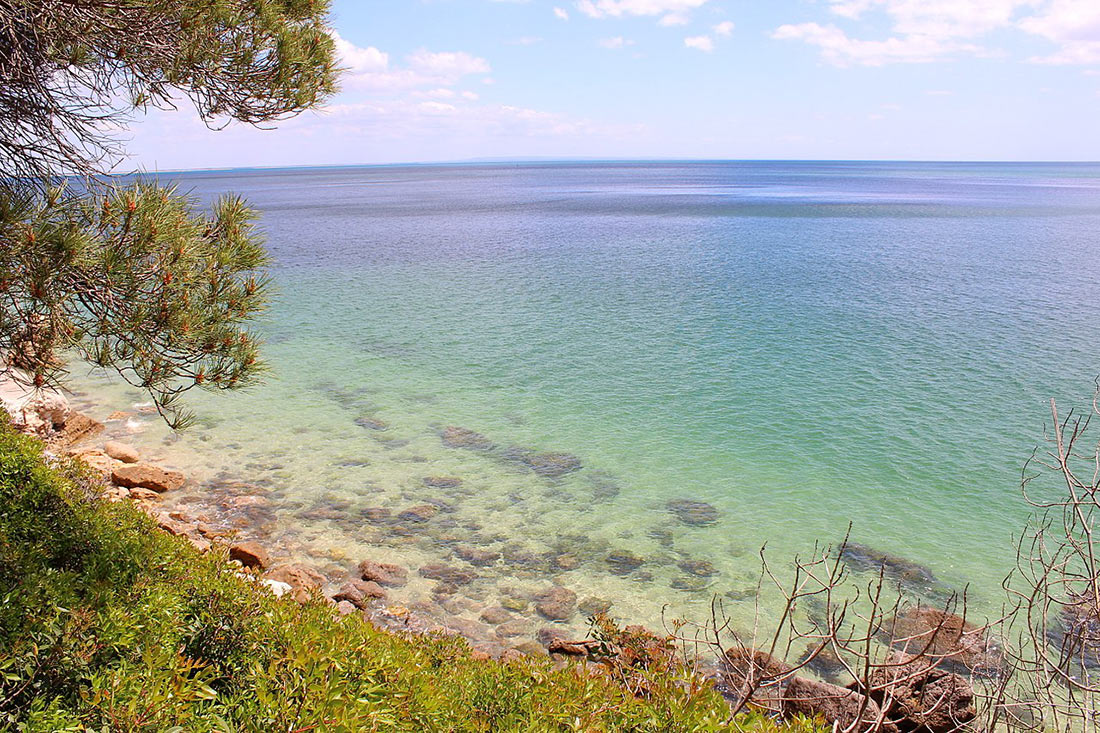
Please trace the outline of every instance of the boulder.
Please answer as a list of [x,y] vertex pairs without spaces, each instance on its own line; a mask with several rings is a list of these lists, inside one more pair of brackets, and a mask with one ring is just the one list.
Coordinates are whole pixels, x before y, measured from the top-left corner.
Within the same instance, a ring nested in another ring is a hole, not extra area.
[[561,452],[540,452],[518,448],[510,452],[509,457],[524,465],[538,475],[550,478],[556,478],[580,470],[583,466],[581,460],[572,454]]
[[232,544],[229,549],[229,555],[230,559],[239,561],[244,567],[254,569],[263,569],[269,564],[269,556],[267,550],[258,543],[250,541]]
[[386,599],[386,591],[375,581],[353,580],[344,584],[332,598],[339,603],[345,601],[350,602],[358,608],[363,609],[367,607],[372,599]]
[[106,480],[110,479],[115,463],[115,461],[102,450],[94,449],[87,450],[78,450],[74,452],[69,452],[76,460],[80,461],[99,474]]
[[456,488],[462,485],[462,479],[457,477],[441,476],[429,476],[422,479],[422,483],[427,487],[441,489]]
[[[886,661],[886,665],[872,670],[868,680],[871,688],[867,693],[874,701],[885,708],[885,715],[902,730],[926,733],[952,733],[963,729],[976,717],[973,688],[968,680],[955,673],[936,667],[926,659],[895,653]],[[857,682],[849,687],[859,688]]]
[[886,718],[879,706],[874,700],[858,692],[832,684],[795,676],[788,680],[781,700],[781,714],[785,719],[796,716],[821,717],[836,729],[854,732],[897,733],[897,727]]
[[516,618],[503,607],[498,606],[485,609],[480,616],[481,620],[492,625],[497,625],[509,622]]
[[425,504],[412,507],[403,511],[398,515],[398,519],[406,522],[421,523],[426,522],[436,515],[439,511],[438,507],[430,504]]
[[336,604],[336,612],[338,616],[343,617],[354,613],[357,611],[357,607],[350,602],[346,601],[338,601]]
[[479,451],[491,451],[495,446],[487,437],[469,429],[456,426],[448,426],[441,432],[441,438],[444,445],[454,448],[462,448]]
[[466,585],[474,581],[477,577],[476,572],[440,563],[435,563],[421,567],[419,573],[422,577],[455,586]]
[[606,556],[606,561],[610,568],[612,574],[623,576],[628,575],[636,570],[644,564],[644,559],[628,551],[615,551]]
[[124,463],[136,463],[140,461],[140,456],[137,450],[132,446],[116,441],[108,441],[104,446],[103,450],[109,456]]
[[136,501],[159,501],[161,497],[159,493],[152,490],[139,487],[134,488],[129,490],[129,498]]
[[536,609],[540,615],[551,620],[569,620],[575,614],[577,597],[575,593],[561,586],[553,585],[535,595]]
[[167,491],[178,489],[184,485],[186,479],[182,473],[147,464],[126,464],[112,469],[112,481],[117,485],[129,488],[140,487],[163,493]]
[[69,447],[97,435],[105,429],[103,424],[83,414],[73,411],[68,417],[64,425],[48,438],[48,442],[54,449]]
[[911,655],[922,654],[932,657],[934,662],[947,669],[963,669],[985,675],[995,674],[1002,666],[1002,656],[998,647],[983,631],[960,616],[939,608],[924,606],[916,606],[901,611],[892,619],[884,623],[879,630],[879,638],[898,651]]
[[665,507],[683,523],[690,526],[702,526],[713,525],[718,521],[719,513],[715,507],[705,502],[686,499],[670,500]]
[[725,652],[720,661],[720,674],[718,688],[723,695],[736,702],[749,698],[754,705],[774,713],[780,712],[783,693],[793,668],[784,662],[773,657],[765,652],[745,647],[732,647]]
[[473,547],[468,545],[460,545],[454,549],[457,556],[475,566],[483,567],[491,565],[497,561],[500,557],[500,553]]
[[276,597],[281,597],[293,590],[289,584],[281,581],[273,580],[269,578],[265,578],[260,581],[263,585],[267,586]]
[[840,559],[853,570],[864,572],[877,572],[881,570],[886,576],[901,584],[922,592],[935,588],[938,582],[931,570],[913,561],[858,543],[848,543],[841,548]]
[[265,578],[287,584],[291,589],[291,597],[300,603],[304,603],[310,600],[326,582],[326,577],[314,569],[300,564],[289,564],[276,567],[265,573]]
[[402,587],[406,585],[408,580],[408,571],[404,568],[394,564],[369,561],[360,562],[358,568],[361,578],[368,581],[373,581],[383,586],[392,587]]

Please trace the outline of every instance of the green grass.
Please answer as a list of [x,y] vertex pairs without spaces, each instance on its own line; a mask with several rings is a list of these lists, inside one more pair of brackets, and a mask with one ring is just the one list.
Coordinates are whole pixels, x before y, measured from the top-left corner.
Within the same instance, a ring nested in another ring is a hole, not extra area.
[[[265,588],[236,576],[222,554],[201,555],[186,542],[157,530],[148,518],[127,504],[94,501],[94,482],[73,463],[45,460],[39,442],[17,435],[0,419],[0,730],[27,731],[570,731],[700,731],[724,729],[729,708],[719,695],[678,667],[630,671],[650,693],[638,698],[612,680],[572,668],[555,670],[545,659],[503,663],[474,658],[462,639],[429,637],[409,638],[376,630],[356,614],[340,619],[322,602],[304,605],[274,598]],[[812,730],[809,724],[782,728],[763,717],[738,719],[739,728],[756,733]]]

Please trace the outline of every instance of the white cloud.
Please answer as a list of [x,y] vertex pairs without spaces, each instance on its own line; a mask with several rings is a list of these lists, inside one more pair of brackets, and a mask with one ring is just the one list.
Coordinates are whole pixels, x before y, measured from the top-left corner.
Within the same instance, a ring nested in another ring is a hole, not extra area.
[[337,54],[340,60],[340,65],[348,69],[350,73],[382,72],[388,68],[389,58],[387,54],[374,47],[360,48],[344,39],[333,31],[332,36]]
[[635,44],[633,40],[624,39],[621,35],[616,37],[601,39],[598,41],[598,45],[604,48],[616,50]]
[[688,24],[690,19],[686,14],[678,13],[668,13],[661,18],[658,22],[658,26],[667,27],[680,26]]
[[539,43],[543,40],[541,37],[533,36],[524,36],[505,42],[509,45],[526,46],[531,46]]
[[409,66],[413,69],[427,75],[445,78],[457,78],[471,74],[487,73],[491,71],[489,64],[485,59],[474,56],[465,52],[430,52],[425,49],[419,49],[408,57]]
[[704,35],[687,37],[683,40],[686,47],[695,49],[706,52],[711,52],[714,48],[714,42],[709,36]]
[[476,92],[469,91],[464,91],[460,94],[465,100],[475,101],[481,98]]
[[1098,5],[1096,0],[828,0],[830,12],[847,20],[867,21],[870,12],[884,16],[890,27],[889,37],[882,39],[863,39],[853,37],[834,24],[806,23],[783,25],[773,33],[773,38],[799,40],[819,47],[825,60],[836,65],[881,65],[889,63],[916,63],[933,61],[960,54],[989,55],[976,41],[994,31],[1015,26],[1026,27],[1027,21],[1020,22],[1019,15],[1042,5],[1072,4],[1091,8]]
[[799,40],[819,48],[823,57],[827,62],[840,66],[858,65],[875,66],[901,62],[912,63],[932,62],[954,53],[979,53],[981,49],[972,45],[943,41],[932,36],[921,35],[903,36],[871,41],[854,39],[834,25],[822,26],[816,22],[780,26],[771,36],[778,40]]
[[[710,0],[578,0],[576,7],[584,14],[594,18],[633,16],[641,16],[670,15],[683,17],[690,11],[706,4]],[[664,24],[676,24],[674,22]]]
[[1059,46],[1058,51],[1051,55],[1031,58],[1035,62],[1053,64],[1100,64],[1100,4],[1094,0],[1052,0],[1036,14],[1021,20],[1018,26],[1025,31],[1043,37]]
[[559,19],[564,21],[568,21],[570,16],[568,12],[564,9],[560,7],[554,7],[553,10],[554,15]]
[[735,27],[734,23],[730,21],[725,21],[713,26],[713,30],[717,35],[724,36],[730,36],[732,33]]

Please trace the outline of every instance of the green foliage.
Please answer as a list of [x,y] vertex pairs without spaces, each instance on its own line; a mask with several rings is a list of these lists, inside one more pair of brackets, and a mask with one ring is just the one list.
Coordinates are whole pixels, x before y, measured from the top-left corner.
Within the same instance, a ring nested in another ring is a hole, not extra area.
[[[547,661],[534,659],[506,664],[473,657],[465,641],[451,637],[403,637],[379,631],[357,615],[339,618],[323,602],[301,606],[236,575],[223,554],[200,555],[185,541],[153,529],[151,521],[126,503],[108,504],[91,500],[85,478],[71,463],[45,460],[37,443],[1,427],[0,442],[0,729],[27,731],[655,731],[727,730],[729,707],[710,686],[688,684],[685,674],[670,667],[646,670],[646,695],[636,695],[612,679],[576,668],[554,670]],[[809,724],[783,727],[763,718],[744,717],[736,722],[749,733],[814,730]]]
[[130,382],[149,391],[159,409],[175,427],[183,424],[189,415],[179,406],[179,395],[193,386],[229,390],[250,384],[261,371],[256,337],[247,330],[248,322],[265,307],[268,282],[262,271],[268,258],[253,224],[256,215],[237,197],[223,197],[209,214],[197,213],[194,202],[172,189],[141,181],[129,186],[96,185],[72,196],[61,190],[0,198],[0,348],[39,385],[56,382],[64,373],[59,355],[71,350],[98,366],[114,368]]

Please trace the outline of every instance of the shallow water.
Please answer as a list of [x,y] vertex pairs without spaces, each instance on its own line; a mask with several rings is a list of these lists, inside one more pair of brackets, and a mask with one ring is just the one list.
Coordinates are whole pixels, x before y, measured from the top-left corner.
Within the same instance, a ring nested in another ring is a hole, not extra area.
[[[174,439],[147,413],[110,425],[155,456],[188,470],[194,496],[211,484],[241,477],[272,492],[277,519],[268,529],[284,551],[338,573],[369,557],[416,567],[451,556],[458,543],[505,553],[450,599],[473,619],[477,606],[532,592],[553,577],[579,594],[613,600],[613,616],[656,625],[664,615],[703,619],[715,593],[747,624],[761,545],[777,564],[852,530],[852,539],[928,566],[944,590],[969,587],[974,607],[992,611],[999,603],[999,580],[1012,564],[1011,537],[1027,513],[1018,491],[1021,465],[1041,439],[1050,397],[1080,405],[1100,370],[1100,253],[1100,167],[1081,165],[758,163],[610,163],[364,168],[182,174],[178,181],[205,201],[225,190],[241,193],[263,212],[279,295],[263,326],[272,373],[264,385],[244,394],[194,397],[201,424]],[[79,376],[77,387],[94,393],[99,418],[145,398],[98,375]],[[520,448],[576,455],[584,467],[557,477],[542,476],[517,459]],[[372,524],[362,510],[385,506],[395,513],[430,501],[443,510],[424,523]],[[707,502],[719,511],[712,525],[687,526],[666,508],[678,498]],[[476,430],[497,446],[489,452],[448,447],[439,435],[449,425]],[[416,578],[395,600],[427,604],[436,581]],[[633,573],[606,560],[615,551],[630,551],[645,560]],[[692,559],[711,562],[718,574],[700,579],[679,567]],[[426,477],[458,477],[459,486],[430,487]],[[561,571],[555,557],[573,554],[577,568]]]

